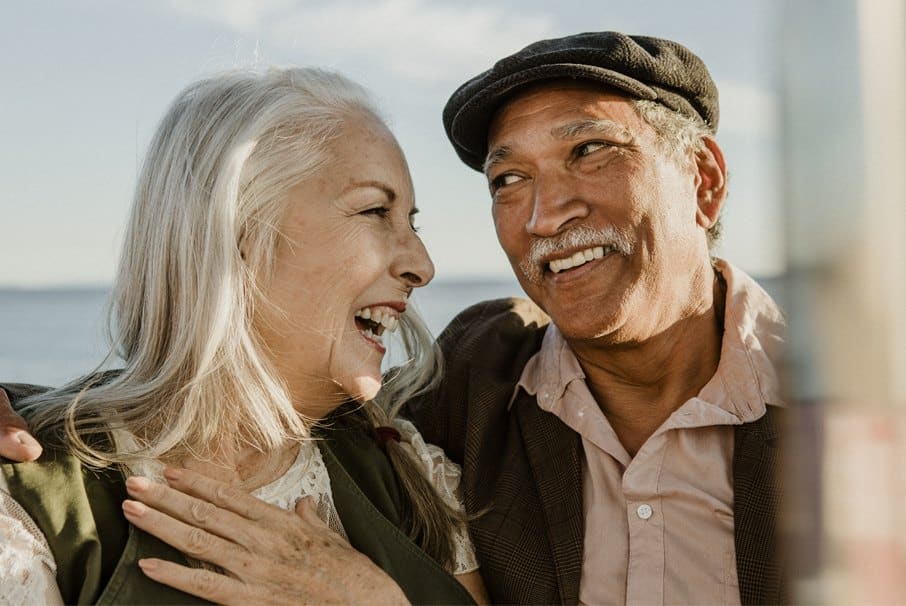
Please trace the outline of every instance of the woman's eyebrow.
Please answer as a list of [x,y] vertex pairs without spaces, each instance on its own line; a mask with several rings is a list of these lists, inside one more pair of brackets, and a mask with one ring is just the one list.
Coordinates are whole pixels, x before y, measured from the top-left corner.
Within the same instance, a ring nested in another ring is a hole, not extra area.
[[354,181],[348,185],[340,192],[340,196],[344,195],[356,189],[369,188],[377,189],[383,192],[388,198],[390,202],[395,202],[397,195],[394,189],[388,185],[382,182],[373,180],[367,180],[365,181]]

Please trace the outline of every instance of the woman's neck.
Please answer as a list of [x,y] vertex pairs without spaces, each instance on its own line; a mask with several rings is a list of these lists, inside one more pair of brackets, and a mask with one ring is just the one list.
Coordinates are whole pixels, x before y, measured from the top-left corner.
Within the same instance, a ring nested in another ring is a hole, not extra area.
[[181,464],[185,467],[204,474],[215,479],[229,483],[249,492],[270,484],[286,473],[298,456],[299,443],[290,441],[283,446],[267,452],[262,452],[249,447],[235,447],[227,449],[222,448],[212,460],[203,460],[188,456]]

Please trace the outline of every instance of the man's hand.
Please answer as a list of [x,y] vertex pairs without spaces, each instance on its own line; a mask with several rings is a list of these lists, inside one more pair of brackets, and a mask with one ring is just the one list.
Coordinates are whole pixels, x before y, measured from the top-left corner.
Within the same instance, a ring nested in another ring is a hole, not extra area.
[[39,458],[42,452],[42,447],[28,432],[28,427],[24,419],[13,411],[9,398],[4,390],[0,388],[0,455],[17,462],[33,461]]
[[161,539],[190,557],[217,565],[227,574],[187,567],[159,559],[142,559],[138,564],[149,578],[201,598],[224,604],[319,604],[343,603],[408,604],[407,599],[397,584],[368,558],[354,549],[318,518],[307,498],[297,504],[295,514],[266,503],[231,486],[184,469],[169,469],[164,473],[170,487],[139,477],[128,478],[126,485],[129,493],[135,500],[124,501],[123,510],[128,520],[137,527]]

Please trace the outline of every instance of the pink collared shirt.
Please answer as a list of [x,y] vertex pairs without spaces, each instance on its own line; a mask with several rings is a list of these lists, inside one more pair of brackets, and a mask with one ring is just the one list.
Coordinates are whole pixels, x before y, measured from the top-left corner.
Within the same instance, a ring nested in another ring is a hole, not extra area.
[[715,374],[696,396],[683,403],[630,458],[588,389],[582,369],[560,332],[551,323],[538,353],[527,363],[518,385],[537,398],[541,408],[554,414],[581,435],[584,449],[583,480],[585,523],[584,551],[579,600],[585,605],[620,604],[740,604],[734,537],[732,465],[734,425],[755,421],[765,414],[766,405],[782,405],[777,369],[783,338],[784,320],[774,301],[751,278],[722,260],[715,265],[727,284],[721,357]]

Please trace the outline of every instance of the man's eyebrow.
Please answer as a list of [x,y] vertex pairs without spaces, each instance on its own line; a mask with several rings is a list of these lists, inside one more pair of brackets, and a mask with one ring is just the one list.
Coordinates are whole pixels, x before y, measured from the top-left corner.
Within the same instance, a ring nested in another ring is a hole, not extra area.
[[510,155],[511,151],[510,147],[504,145],[491,150],[488,154],[483,165],[483,172],[487,175],[488,170],[494,165],[499,163],[506,159],[506,157]]
[[390,202],[395,201],[397,194],[390,186],[380,181],[368,180],[364,181],[353,181],[340,192],[340,196],[356,189],[365,188],[374,188],[383,192],[388,198]]
[[552,136],[558,139],[572,139],[587,135],[600,135],[613,137],[619,140],[628,142],[633,139],[631,132],[624,126],[611,120],[603,119],[584,119],[556,126],[550,130]]

